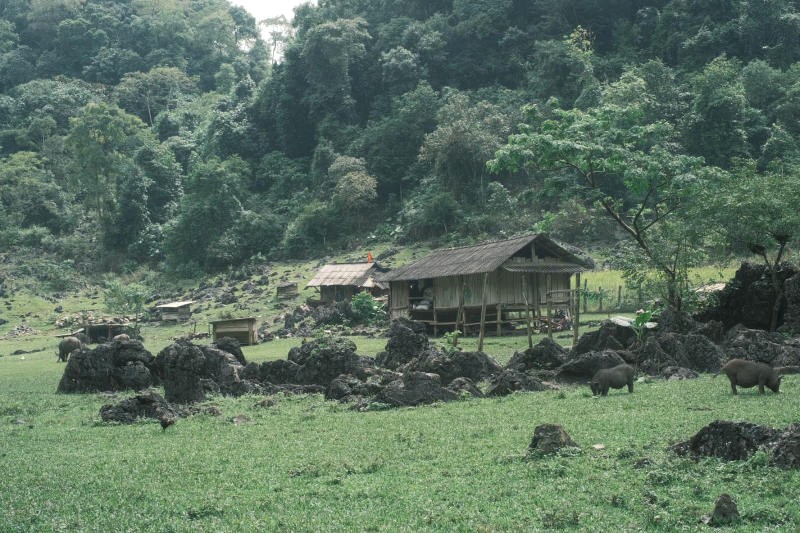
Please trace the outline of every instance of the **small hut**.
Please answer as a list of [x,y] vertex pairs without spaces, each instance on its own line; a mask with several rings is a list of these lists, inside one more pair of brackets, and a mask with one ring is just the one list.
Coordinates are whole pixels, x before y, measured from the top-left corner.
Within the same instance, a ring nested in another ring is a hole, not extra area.
[[318,287],[320,292],[320,302],[326,304],[341,301],[349,301],[357,292],[368,291],[374,296],[380,296],[386,293],[388,287],[388,283],[376,281],[375,276],[389,271],[372,261],[366,263],[328,264],[323,266],[307,285],[307,287]]
[[380,276],[380,281],[389,283],[389,311],[392,318],[403,316],[427,324],[435,335],[442,331],[480,327],[482,342],[485,326],[491,326],[499,337],[505,328],[514,328],[519,324],[527,324],[529,338],[532,324],[544,324],[550,333],[553,315],[571,313],[576,340],[579,308],[580,273],[594,268],[593,261],[578,251],[557,243],[544,234],[534,234],[472,246],[437,250],[418,261]]
[[94,343],[105,342],[110,340],[117,335],[128,332],[130,326],[129,322],[110,322],[105,322],[85,323],[82,329],[85,334],[89,339],[89,343]]
[[160,311],[161,320],[165,322],[170,321],[183,322],[189,319],[191,315],[191,304],[195,303],[194,299],[185,301],[179,301],[162,304],[155,307]]
[[295,298],[298,294],[298,289],[297,282],[284,282],[279,284],[276,288],[276,297],[280,300]]
[[256,318],[252,317],[245,318],[223,319],[211,321],[213,341],[223,337],[230,337],[236,339],[242,345],[253,345],[257,343]]

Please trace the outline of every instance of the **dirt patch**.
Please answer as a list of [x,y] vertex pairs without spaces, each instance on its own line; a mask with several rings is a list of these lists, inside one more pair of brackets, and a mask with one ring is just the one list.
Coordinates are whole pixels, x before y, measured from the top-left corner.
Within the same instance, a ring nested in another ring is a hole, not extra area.
[[486,395],[491,397],[508,395],[514,392],[535,392],[549,390],[552,388],[546,385],[536,378],[526,373],[517,371],[510,369],[506,369],[498,375],[493,378],[489,387],[486,392]]
[[393,406],[413,406],[443,401],[451,401],[458,398],[457,393],[441,386],[441,377],[437,374],[418,372],[409,372],[402,375],[402,378],[391,382],[376,395],[376,401]]
[[[557,368],[566,362],[569,352],[556,342],[545,337],[536,345],[521,352],[515,352],[506,366],[506,368],[524,372],[531,370],[552,370]],[[582,353],[577,351],[573,353]]]
[[702,429],[687,441],[680,443],[673,447],[674,451],[680,455],[717,457],[729,461],[747,459],[760,447],[777,437],[777,431],[770,427],[746,422],[738,422],[717,420]]
[[553,424],[543,424],[535,428],[533,436],[528,448],[529,455],[545,455],[554,453],[563,448],[569,447],[578,448],[578,446],[567,433],[562,426]]
[[737,422],[716,420],[702,429],[689,440],[673,446],[673,450],[680,455],[688,455],[694,457],[716,457],[726,460],[746,460],[759,450],[765,451],[769,456],[771,465],[783,468],[800,468],[800,424],[793,424],[782,430],[777,430],[767,426],[744,422]]
[[487,354],[480,352],[447,351],[437,347],[431,347],[422,352],[419,357],[414,359],[409,363],[401,367],[402,372],[418,371],[438,374],[442,381],[446,383],[460,377],[464,377],[476,381],[487,379],[502,372],[504,368]]
[[171,404],[158,394],[152,391],[148,391],[117,403],[104,405],[100,410],[100,418],[106,422],[115,422],[125,424],[131,424],[142,418],[160,419],[164,417],[171,419],[185,416],[189,413],[182,408]]
[[559,381],[570,382],[588,381],[595,375],[598,370],[615,367],[626,362],[617,351],[609,350],[597,352],[590,352],[579,354],[571,358],[557,370],[557,378]]

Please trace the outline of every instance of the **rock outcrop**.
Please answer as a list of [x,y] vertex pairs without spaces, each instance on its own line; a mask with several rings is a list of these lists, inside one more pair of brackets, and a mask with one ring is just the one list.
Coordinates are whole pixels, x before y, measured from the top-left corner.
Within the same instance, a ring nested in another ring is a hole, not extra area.
[[145,349],[140,341],[132,340],[103,343],[92,349],[82,349],[74,351],[67,363],[56,392],[71,393],[134,390],[143,390],[160,383],[153,355]]

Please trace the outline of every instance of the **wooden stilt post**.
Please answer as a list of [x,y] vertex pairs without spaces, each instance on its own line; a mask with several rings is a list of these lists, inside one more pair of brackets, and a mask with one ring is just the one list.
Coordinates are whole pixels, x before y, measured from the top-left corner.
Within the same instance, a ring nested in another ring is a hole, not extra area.
[[552,297],[551,293],[552,287],[552,279],[550,274],[546,274],[546,313],[548,337],[552,341],[553,335],[551,320],[551,301]]
[[581,275],[578,271],[576,275],[574,306],[573,327],[573,348],[577,345],[579,337],[580,310],[581,298]]
[[[588,302],[588,298],[585,298],[583,302],[583,311],[584,313],[588,313],[588,308],[587,304]],[[584,280],[584,282],[583,289],[585,294],[588,293],[588,280]]]
[[525,304],[526,327],[527,331],[527,335],[529,348],[533,348],[532,339],[531,318],[529,301],[528,296],[528,289],[527,282],[528,274],[523,272],[522,282],[523,292],[523,296]]
[[541,318],[541,275],[535,274],[536,275],[533,293],[534,297],[534,312],[535,316],[540,324],[542,323]]
[[482,295],[481,315],[480,322],[480,330],[478,346],[478,352],[482,351],[485,332],[486,304],[488,276],[490,274],[487,272],[484,276]]
[[[457,312],[454,330],[454,332],[459,330],[459,322],[465,322],[464,316],[464,294],[466,286],[466,282],[463,276],[461,276],[461,287],[459,299],[459,306]],[[457,347],[458,345],[458,334],[454,334],[454,346]],[[465,331],[461,329],[462,333]]]

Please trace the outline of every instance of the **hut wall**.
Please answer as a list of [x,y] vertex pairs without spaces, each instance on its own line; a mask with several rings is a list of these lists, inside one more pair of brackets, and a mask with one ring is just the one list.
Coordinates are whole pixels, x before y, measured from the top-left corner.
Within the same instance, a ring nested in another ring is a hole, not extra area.
[[320,298],[322,302],[329,303],[335,302],[348,301],[356,294],[357,290],[356,286],[320,286]]
[[390,295],[389,299],[390,303],[390,318],[407,317],[409,305],[409,287],[408,282],[404,281],[390,282]]
[[[490,306],[498,304],[525,305],[525,296],[523,292],[523,276],[528,275],[527,290],[528,303],[534,304],[536,296],[536,283],[542,283],[535,275],[497,270],[489,274],[486,286],[486,304]],[[434,280],[434,301],[437,309],[450,308],[457,308],[459,304],[459,292],[461,288],[461,277],[453,276],[444,278],[438,278]],[[464,276],[464,302],[466,306],[482,306],[483,300],[484,273]],[[544,290],[541,297],[544,298]]]
[[320,286],[320,300],[325,303],[333,302],[335,299],[335,288],[332,286]]
[[187,306],[177,308],[161,308],[161,319],[164,321],[174,321],[178,322],[185,321],[189,319],[191,315],[191,309]]
[[[499,292],[498,303],[521,306],[525,304],[527,296],[527,302],[530,304],[535,303],[537,279],[535,275],[529,273],[519,272],[511,272],[504,270],[499,270],[497,287]],[[523,284],[523,278],[527,276],[527,281]],[[527,289],[527,295],[523,291]]]
[[256,339],[255,328],[255,321],[251,322],[217,323],[213,324],[213,338],[216,340],[222,337],[230,337],[236,339],[241,345],[250,345],[255,344]]
[[[526,302],[523,292],[523,277],[527,276],[527,296],[529,305],[534,306],[538,298],[541,305],[546,305],[547,275],[542,274],[511,272],[502,269],[489,273],[486,286],[486,306],[501,304],[524,306]],[[433,279],[434,305],[436,309],[458,309],[463,277],[458,275]],[[391,318],[405,315],[409,307],[409,296],[408,281],[391,282],[390,305],[390,314]],[[484,274],[463,275],[464,289],[464,305],[470,307],[480,307],[483,301]],[[570,288],[570,274],[551,274],[550,290],[566,290]]]
[[[570,289],[570,281],[571,275],[567,274],[551,274],[550,277],[551,277],[549,290],[553,291]],[[546,302],[546,294],[548,290],[547,279],[547,274],[536,274],[536,282],[539,288],[539,301],[543,306]],[[564,299],[564,295],[560,295],[556,297],[559,298]]]
[[437,278],[433,279],[433,292],[434,306],[439,309],[448,308],[457,308],[459,305],[459,293],[461,286],[459,277],[451,276],[452,277]]

